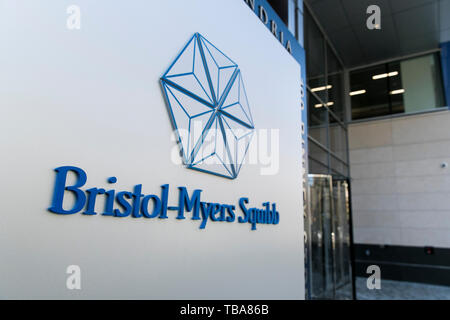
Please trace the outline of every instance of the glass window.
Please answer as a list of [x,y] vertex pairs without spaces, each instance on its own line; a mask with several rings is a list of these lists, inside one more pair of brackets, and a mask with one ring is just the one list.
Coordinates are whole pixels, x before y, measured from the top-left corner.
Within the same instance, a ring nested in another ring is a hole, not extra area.
[[281,19],[287,27],[288,24],[289,26],[289,9],[287,1],[272,0],[268,0],[268,1],[270,5]]
[[330,143],[330,150],[339,158],[347,163],[348,162],[347,155],[347,132],[340,124],[336,123],[330,123],[329,129]]
[[403,86],[400,91],[398,91],[404,100],[404,108],[406,113],[419,112],[417,111],[427,110],[444,106],[444,99],[443,94],[440,61],[437,54],[434,54],[406,60],[399,63]]
[[305,30],[304,30],[306,57],[307,83],[310,89],[318,95],[320,99],[325,102],[327,101],[326,90],[325,59],[325,40],[320,30],[315,23],[309,13],[304,13],[304,22]]
[[352,72],[350,76],[350,90],[352,110],[352,119],[355,120],[364,118],[382,116],[390,113],[389,95],[388,94],[389,91],[387,77],[383,76],[387,74],[387,65],[382,65]]
[[388,81],[388,85],[390,108],[391,108],[390,113],[392,114],[403,113],[405,112],[403,94],[401,93],[403,88],[401,73],[400,66],[400,62],[395,62],[387,64],[388,77],[386,78]]
[[413,113],[443,107],[445,103],[443,93],[439,54],[431,54],[400,61],[393,62],[351,72],[350,77],[351,87],[352,119],[354,120],[403,113]]
[[315,174],[327,174],[329,173],[328,166],[313,158],[309,157],[309,164],[308,164],[310,172],[312,172]]
[[316,98],[316,96],[308,91],[308,99],[307,97],[308,105],[308,132],[310,137],[311,137],[323,145],[328,147],[328,119],[327,110],[324,106],[322,102]]
[[[328,45],[327,48],[327,67],[328,85],[327,89],[328,97],[327,104],[329,108],[337,117],[341,121],[345,121],[344,110],[344,101],[343,96],[344,92],[343,81],[343,70],[341,65],[339,61]],[[333,122],[334,122],[334,118],[331,118]]]
[[348,169],[347,165],[343,163],[343,162],[331,155],[330,162],[331,168],[333,172],[331,172],[335,175],[346,177],[348,176]]
[[[320,164],[326,168],[329,168],[328,167],[329,159],[328,161],[329,154],[324,149],[317,145],[314,141],[310,140],[309,141],[309,158],[313,159],[318,164]],[[329,170],[327,169],[326,172],[321,172],[311,171],[309,172],[318,173],[328,173]],[[309,168],[311,169],[315,168],[313,167],[314,168]]]

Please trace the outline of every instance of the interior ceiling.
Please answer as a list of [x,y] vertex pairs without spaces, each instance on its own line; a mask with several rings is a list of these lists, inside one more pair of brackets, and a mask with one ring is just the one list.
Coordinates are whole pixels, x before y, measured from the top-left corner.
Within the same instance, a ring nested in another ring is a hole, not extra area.
[[[438,48],[440,42],[450,41],[450,0],[305,0],[322,26],[325,32],[339,54],[346,67],[360,66],[383,60],[407,55]],[[368,5],[377,4],[381,10],[381,30],[369,30],[366,26],[366,21],[369,16],[366,12]]]

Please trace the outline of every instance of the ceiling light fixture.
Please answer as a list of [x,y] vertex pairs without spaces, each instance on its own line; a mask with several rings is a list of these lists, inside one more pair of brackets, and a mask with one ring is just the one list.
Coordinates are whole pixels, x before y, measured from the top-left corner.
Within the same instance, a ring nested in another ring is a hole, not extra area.
[[[322,106],[326,106],[324,105],[326,104],[317,104],[316,103],[315,108],[321,108]],[[328,102],[326,105],[327,106],[331,106],[334,105],[334,102]]]
[[390,92],[391,95],[402,94],[405,92],[405,89],[397,89],[399,90],[394,90]]
[[326,85],[328,86],[323,86],[311,89],[311,92],[315,92],[331,89],[332,87],[332,85]]
[[394,76],[398,75],[400,73],[397,71],[392,71],[394,72],[387,73],[376,75],[373,76],[372,79],[375,80],[381,79]]
[[364,94],[366,93],[366,90],[357,90],[359,91],[354,91],[349,93],[350,96],[352,96]]

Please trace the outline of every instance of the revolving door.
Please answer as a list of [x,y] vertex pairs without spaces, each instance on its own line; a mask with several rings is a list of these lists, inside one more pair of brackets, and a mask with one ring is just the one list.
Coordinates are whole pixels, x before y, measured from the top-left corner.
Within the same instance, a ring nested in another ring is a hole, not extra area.
[[310,262],[308,266],[309,270],[310,292],[312,299],[353,299],[353,287],[351,263],[350,215],[348,182],[344,180],[333,179],[332,176],[311,174],[309,178],[309,200],[310,214],[309,225],[310,241],[309,256]]

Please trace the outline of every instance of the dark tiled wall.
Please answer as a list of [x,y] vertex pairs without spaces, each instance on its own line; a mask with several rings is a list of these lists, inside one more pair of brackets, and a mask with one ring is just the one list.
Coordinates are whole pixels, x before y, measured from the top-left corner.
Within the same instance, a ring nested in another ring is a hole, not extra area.
[[395,246],[389,245],[377,245],[355,244],[354,248],[355,252],[356,272],[356,276],[367,277],[366,269],[370,265],[378,265],[381,270],[381,278],[385,279],[426,283],[450,286],[450,249],[444,248],[422,247]]

